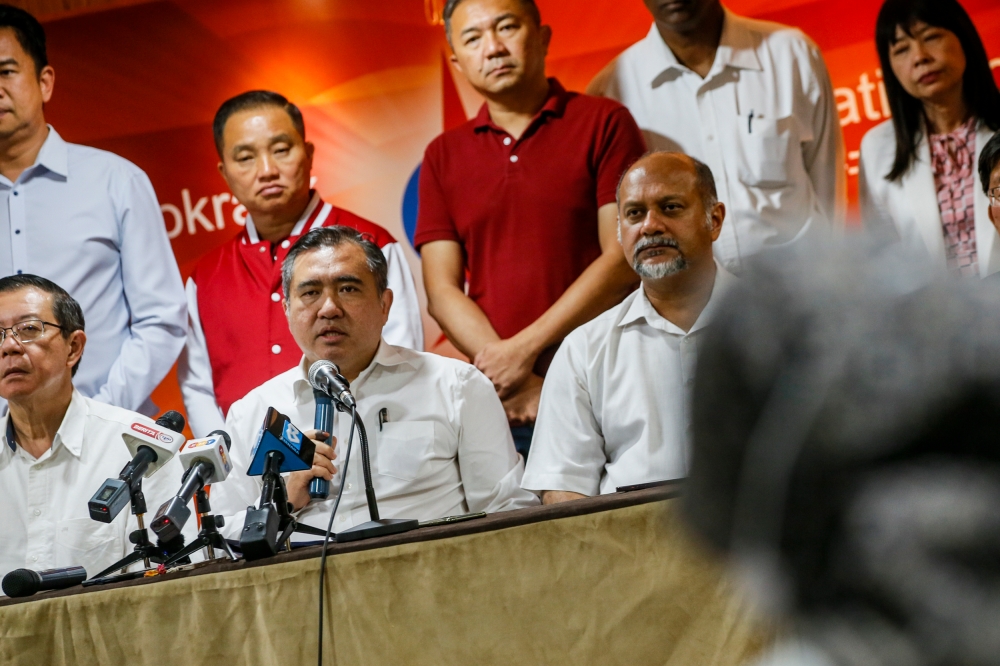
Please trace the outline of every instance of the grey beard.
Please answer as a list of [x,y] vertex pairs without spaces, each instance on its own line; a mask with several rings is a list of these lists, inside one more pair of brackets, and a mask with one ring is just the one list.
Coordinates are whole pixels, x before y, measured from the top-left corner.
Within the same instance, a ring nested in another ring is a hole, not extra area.
[[633,267],[635,271],[640,277],[650,279],[660,279],[677,273],[687,268],[688,264],[684,256],[678,256],[669,261],[652,264],[646,264],[638,260],[633,263]]

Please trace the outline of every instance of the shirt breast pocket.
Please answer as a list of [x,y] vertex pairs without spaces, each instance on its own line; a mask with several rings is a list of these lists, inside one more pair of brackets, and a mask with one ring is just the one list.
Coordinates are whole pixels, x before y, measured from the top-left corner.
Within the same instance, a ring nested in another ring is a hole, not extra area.
[[377,462],[379,474],[407,481],[415,480],[421,473],[423,468],[434,455],[434,423],[429,421],[418,421],[408,422],[384,422],[378,436]]
[[109,566],[123,556],[123,536],[121,528],[114,524],[102,524],[86,518],[64,520],[57,523],[55,539],[54,559],[56,567],[83,566],[86,570],[88,576],[92,576]]
[[738,175],[741,182],[748,186],[763,189],[779,189],[790,185],[790,150],[795,143],[794,136],[794,118],[790,117],[775,120],[760,118],[749,119],[741,130],[741,139],[738,143]]

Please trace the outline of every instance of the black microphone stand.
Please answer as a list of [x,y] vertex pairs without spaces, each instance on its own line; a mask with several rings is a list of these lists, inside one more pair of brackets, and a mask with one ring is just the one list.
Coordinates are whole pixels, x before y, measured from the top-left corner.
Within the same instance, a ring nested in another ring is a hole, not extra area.
[[283,542],[290,551],[289,537],[298,525],[291,513],[284,481],[279,472],[285,456],[279,451],[273,450],[267,453],[262,477],[263,485],[259,507],[248,507],[243,531],[240,537],[240,546],[245,560],[250,561],[275,555]]
[[[399,533],[419,528],[419,521],[412,519],[381,519],[379,515],[375,493],[372,481],[369,446],[366,430],[362,419],[358,418],[355,411],[353,417],[358,430],[362,456],[362,466],[365,488],[370,520],[362,524],[337,533],[336,542],[346,542]],[[338,400],[338,407],[343,411],[348,411],[345,406]]]
[[196,492],[196,509],[199,516],[201,528],[196,538],[184,548],[167,560],[164,565],[168,567],[186,557],[203,548],[206,550],[206,560],[216,559],[215,549],[219,548],[225,552],[232,561],[237,559],[227,542],[217,528],[224,526],[224,517],[211,515],[211,509],[208,495],[204,487]]

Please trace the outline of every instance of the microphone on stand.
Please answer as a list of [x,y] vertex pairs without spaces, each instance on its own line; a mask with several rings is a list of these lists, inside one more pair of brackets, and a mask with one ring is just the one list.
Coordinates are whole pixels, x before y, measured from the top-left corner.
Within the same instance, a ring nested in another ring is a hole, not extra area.
[[312,364],[308,374],[309,380],[314,390],[324,393],[337,402],[341,411],[351,411],[358,431],[362,455],[362,467],[365,484],[365,492],[369,511],[370,521],[338,533],[336,537],[337,542],[344,542],[405,532],[420,527],[416,519],[380,519],[371,473],[370,454],[367,435],[363,421],[356,413],[356,400],[350,392],[349,383],[339,372],[339,368],[332,362],[325,360],[319,360]]

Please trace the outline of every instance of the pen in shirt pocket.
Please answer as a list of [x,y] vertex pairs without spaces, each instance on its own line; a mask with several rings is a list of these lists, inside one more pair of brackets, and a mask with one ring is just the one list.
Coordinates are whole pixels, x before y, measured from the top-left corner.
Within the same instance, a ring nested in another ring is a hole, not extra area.
[[379,431],[381,432],[383,428],[383,424],[389,421],[388,414],[388,409],[383,407],[378,413]]
[[752,128],[753,120],[755,116],[755,112],[751,109],[748,116],[748,134],[752,134]]

